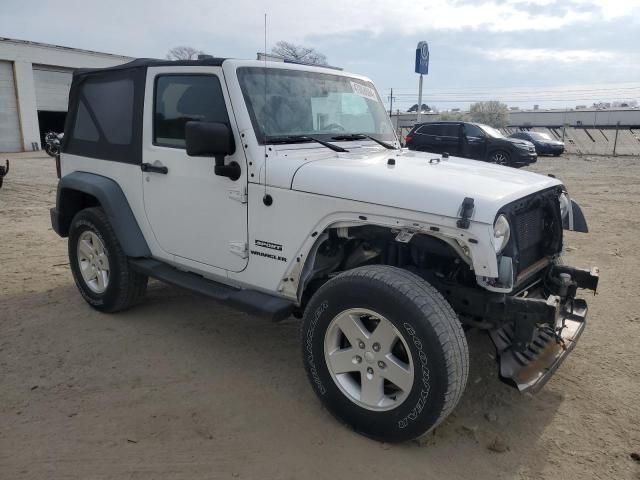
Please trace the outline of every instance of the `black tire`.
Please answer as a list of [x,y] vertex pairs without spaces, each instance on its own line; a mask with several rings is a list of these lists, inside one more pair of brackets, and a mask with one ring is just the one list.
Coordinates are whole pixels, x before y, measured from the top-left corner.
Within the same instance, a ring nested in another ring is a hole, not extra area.
[[556,157],[560,156],[562,154],[558,153],[553,153],[553,156]]
[[54,157],[56,156],[56,154],[53,149],[49,144],[45,144],[45,151],[49,156]]
[[[72,221],[69,233],[68,250],[71,268],[75,283],[84,299],[94,308],[100,311],[112,313],[128,309],[144,296],[146,292],[148,277],[131,270],[126,256],[107,217],[102,208],[95,207],[82,210],[75,215]],[[91,231],[101,240],[109,263],[109,279],[106,289],[103,293],[96,293],[89,286],[81,274],[78,255],[78,240],[85,231]]]
[[[397,442],[413,439],[433,429],[451,413],[462,396],[468,376],[468,347],[461,323],[447,301],[425,280],[407,271],[394,267],[374,265],[362,267],[342,273],[322,286],[314,295],[306,309],[302,327],[303,362],[309,379],[317,395],[332,414],[361,434],[380,441]],[[325,335],[332,320],[341,313],[352,308],[365,308],[384,316],[405,338],[414,366],[413,382],[404,400],[391,410],[379,411],[365,408],[348,397],[340,388],[329,370],[325,356]]]
[[497,150],[490,153],[488,160],[489,162],[501,165],[510,165],[511,161],[510,155],[508,152],[501,150]]

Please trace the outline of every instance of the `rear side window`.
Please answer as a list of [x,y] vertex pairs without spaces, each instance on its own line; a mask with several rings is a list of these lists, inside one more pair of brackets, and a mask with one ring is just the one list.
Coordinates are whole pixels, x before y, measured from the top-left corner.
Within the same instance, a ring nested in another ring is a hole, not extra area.
[[457,124],[443,124],[439,126],[443,129],[442,130],[441,136],[454,137],[458,137],[459,135],[459,125]]
[[185,148],[185,126],[188,121],[222,122],[228,124],[229,120],[221,85],[218,77],[211,75],[163,75],[157,77],[155,91],[154,116],[154,144],[161,146],[180,148]]
[[83,97],[80,101],[74,129],[74,135],[77,139],[96,142],[102,137],[108,144],[125,145],[131,143],[132,129],[133,101],[134,87],[132,79],[127,78],[113,81],[87,82],[83,89]]
[[424,135],[441,135],[440,131],[441,133],[440,125],[425,125],[419,128],[417,133]]
[[143,104],[145,70],[141,68],[81,72],[75,75],[72,84],[69,101],[69,111],[65,127],[65,138],[63,142],[63,151],[70,154],[126,163],[141,163],[142,108]]

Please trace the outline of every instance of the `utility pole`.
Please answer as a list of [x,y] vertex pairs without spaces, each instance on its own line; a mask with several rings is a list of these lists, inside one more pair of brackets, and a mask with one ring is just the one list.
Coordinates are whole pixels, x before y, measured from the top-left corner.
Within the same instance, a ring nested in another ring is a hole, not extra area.
[[395,98],[393,95],[393,88],[391,88],[389,99],[390,100],[390,104],[389,115],[392,116],[393,108],[393,102]]

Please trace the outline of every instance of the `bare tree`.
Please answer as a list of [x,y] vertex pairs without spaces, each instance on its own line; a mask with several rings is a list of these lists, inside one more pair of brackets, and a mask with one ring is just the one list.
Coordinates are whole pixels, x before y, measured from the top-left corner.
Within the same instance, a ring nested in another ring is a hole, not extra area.
[[177,46],[170,49],[166,56],[170,60],[195,60],[199,57],[197,56],[205,53],[201,51],[189,46]]
[[461,121],[459,122],[469,121],[469,115],[465,112],[461,112],[447,111],[440,113],[440,120],[443,121]]
[[486,101],[474,103],[470,107],[470,116],[472,121],[489,125],[498,128],[506,127],[508,120],[508,106],[505,104],[498,101]]
[[319,65],[328,65],[327,60],[325,55],[317,51],[313,48],[306,47],[288,42],[284,41],[278,41],[272,49],[272,53],[288,60],[305,63]]

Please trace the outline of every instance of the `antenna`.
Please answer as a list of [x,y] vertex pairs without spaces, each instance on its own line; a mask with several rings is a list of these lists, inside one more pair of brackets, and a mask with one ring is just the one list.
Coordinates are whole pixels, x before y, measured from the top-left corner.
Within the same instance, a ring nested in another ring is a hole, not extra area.
[[[264,111],[268,113],[267,102],[268,101],[267,94],[267,23],[267,15],[265,12],[264,17],[264,53],[263,57],[264,63]],[[272,196],[267,193],[267,168],[268,158],[266,138],[266,132],[263,132],[264,152],[264,191],[263,202],[266,206],[270,206],[273,202]]]

